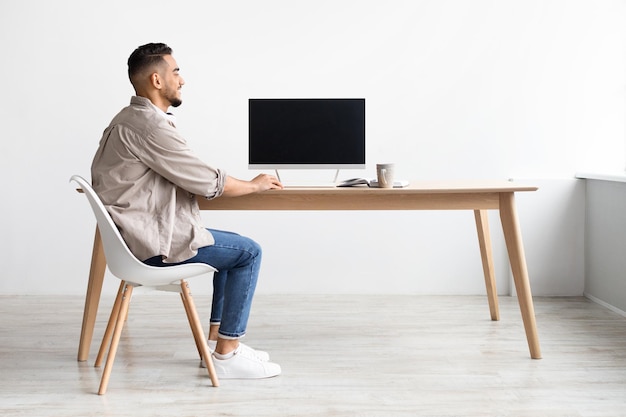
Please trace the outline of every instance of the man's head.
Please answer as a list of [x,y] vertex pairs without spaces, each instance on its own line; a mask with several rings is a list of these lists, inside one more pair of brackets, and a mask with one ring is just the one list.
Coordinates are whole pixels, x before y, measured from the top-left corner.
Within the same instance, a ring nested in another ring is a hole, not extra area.
[[139,47],[131,54],[128,60],[128,75],[137,95],[148,98],[158,107],[165,111],[170,106],[177,107],[182,103],[180,91],[184,81],[179,74],[179,69],[175,60],[172,56],[172,49],[164,43],[151,43]]

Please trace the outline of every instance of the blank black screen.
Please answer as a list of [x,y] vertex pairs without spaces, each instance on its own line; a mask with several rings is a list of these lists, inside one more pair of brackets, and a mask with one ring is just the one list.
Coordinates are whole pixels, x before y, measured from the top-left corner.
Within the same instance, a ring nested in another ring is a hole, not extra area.
[[324,165],[328,166],[349,165],[365,165],[365,99],[249,99],[249,165],[279,166],[284,165]]

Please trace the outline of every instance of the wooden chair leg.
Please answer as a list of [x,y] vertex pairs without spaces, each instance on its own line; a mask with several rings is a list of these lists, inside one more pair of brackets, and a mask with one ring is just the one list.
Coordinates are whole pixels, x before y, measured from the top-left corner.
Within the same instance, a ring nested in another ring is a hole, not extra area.
[[100,367],[102,363],[104,356],[106,352],[106,348],[110,341],[120,309],[123,294],[124,290],[125,282],[121,281],[114,304],[107,325],[96,359],[94,366],[96,367]]
[[202,329],[201,323],[197,313],[196,307],[190,292],[187,282],[181,279],[181,289],[185,299],[191,319],[190,323],[195,339],[199,342],[202,358],[204,358],[209,376],[214,387],[218,387],[220,385],[216,374],[206,338]]
[[102,244],[99,228],[96,226],[92,255],[91,265],[90,269],[81,329],[78,352],[78,361],[86,361],[88,358],[90,347],[92,340],[94,327],[103,284],[106,266],[106,261]]
[[118,313],[114,332],[112,337],[111,344],[107,358],[101,381],[98,393],[100,395],[105,394],[108,384],[121,334],[124,325],[129,303],[132,293],[133,287],[124,283],[124,288],[119,313]]
[[200,358],[202,361],[202,353],[200,345],[201,341],[200,343],[197,339],[197,336],[195,332],[193,332],[193,321],[192,316],[189,310],[189,305],[184,293],[181,290],[180,294],[185,310],[186,315],[193,335],[195,344]]

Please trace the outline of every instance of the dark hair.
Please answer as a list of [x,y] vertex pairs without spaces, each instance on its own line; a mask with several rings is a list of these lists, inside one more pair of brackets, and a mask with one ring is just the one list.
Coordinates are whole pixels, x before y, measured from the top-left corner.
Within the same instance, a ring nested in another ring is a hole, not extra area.
[[150,43],[141,46],[134,50],[128,59],[128,74],[132,83],[134,77],[143,71],[151,67],[158,65],[163,62],[163,56],[172,54],[172,49],[164,43]]

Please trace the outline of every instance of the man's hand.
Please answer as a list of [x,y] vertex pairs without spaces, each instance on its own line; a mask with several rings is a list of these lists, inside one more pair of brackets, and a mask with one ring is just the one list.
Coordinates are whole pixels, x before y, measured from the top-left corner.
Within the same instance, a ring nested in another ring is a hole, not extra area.
[[259,191],[265,191],[271,189],[283,189],[283,185],[280,182],[277,177],[267,174],[260,174],[250,181],[259,186]]
[[274,189],[282,189],[283,187],[277,177],[267,174],[261,174],[249,181],[240,180],[233,177],[228,176],[225,181],[224,190],[222,195],[228,197],[234,197]]

